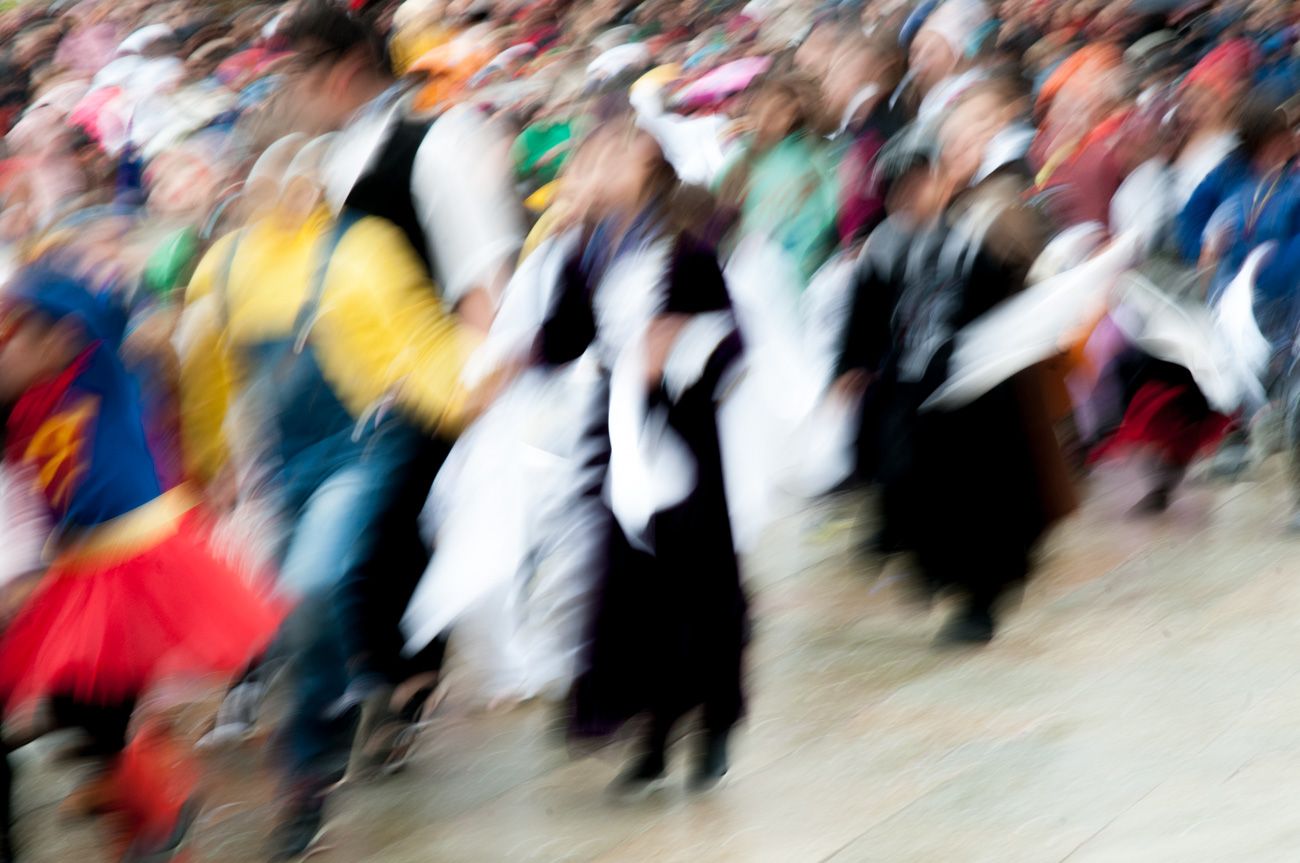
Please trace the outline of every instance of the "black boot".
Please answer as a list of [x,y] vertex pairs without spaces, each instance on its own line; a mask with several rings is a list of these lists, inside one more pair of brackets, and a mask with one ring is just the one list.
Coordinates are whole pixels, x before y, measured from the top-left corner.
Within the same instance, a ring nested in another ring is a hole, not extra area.
[[652,729],[646,740],[642,753],[614,782],[610,787],[610,791],[615,797],[626,800],[634,800],[646,797],[660,789],[666,778],[666,751],[668,735],[663,729]]
[[994,638],[996,626],[991,604],[979,602],[969,602],[950,618],[937,637],[937,645],[947,647],[978,646],[988,644]]
[[1186,465],[1163,463],[1156,467],[1154,474],[1155,483],[1151,491],[1140,500],[1131,510],[1132,515],[1159,515],[1168,510],[1174,491],[1181,482],[1186,472]]
[[294,793],[283,814],[282,819],[271,837],[271,861],[293,861],[303,859],[311,852],[322,850],[325,825],[324,813],[325,795],[325,784],[317,782],[310,787],[304,787]]
[[728,731],[718,733],[707,733],[704,738],[699,761],[690,781],[690,790],[701,793],[714,789],[722,780],[729,768],[728,753]]
[[1168,510],[1170,503],[1170,489],[1163,487],[1156,487],[1149,492],[1133,506],[1130,511],[1132,515],[1138,516],[1157,515],[1162,514]]

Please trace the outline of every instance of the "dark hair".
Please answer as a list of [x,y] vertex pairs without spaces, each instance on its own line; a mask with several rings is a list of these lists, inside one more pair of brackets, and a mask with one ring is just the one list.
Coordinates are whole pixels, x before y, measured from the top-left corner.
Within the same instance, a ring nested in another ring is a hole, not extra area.
[[1286,117],[1275,101],[1255,95],[1247,98],[1240,111],[1238,118],[1241,151],[1250,159],[1256,159],[1271,141],[1290,132]]
[[334,62],[352,54],[358,54],[379,73],[391,75],[391,64],[384,40],[372,23],[350,13],[339,4],[330,0],[306,0],[280,29],[280,34],[294,50],[307,55],[310,63]]
[[1029,84],[1014,66],[1001,66],[986,78],[970,86],[959,98],[958,102],[964,102],[979,95],[989,95],[1006,105],[1019,105],[1026,106],[1030,104],[1031,90]]

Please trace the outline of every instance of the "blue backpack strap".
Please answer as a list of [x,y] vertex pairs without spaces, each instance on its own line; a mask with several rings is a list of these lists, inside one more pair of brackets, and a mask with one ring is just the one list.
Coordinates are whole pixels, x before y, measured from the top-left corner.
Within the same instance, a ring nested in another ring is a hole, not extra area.
[[311,286],[295,322],[294,352],[299,354],[304,348],[311,329],[318,314],[326,283],[329,267],[336,249],[348,231],[367,214],[348,210],[340,215],[331,229],[319,252]]

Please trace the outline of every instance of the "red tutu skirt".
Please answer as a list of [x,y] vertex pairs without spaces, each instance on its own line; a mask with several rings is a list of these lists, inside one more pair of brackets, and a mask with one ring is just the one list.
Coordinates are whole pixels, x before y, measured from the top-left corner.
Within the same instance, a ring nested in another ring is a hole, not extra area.
[[210,552],[206,524],[194,510],[171,518],[146,536],[124,545],[69,552],[55,560],[40,586],[0,640],[0,697],[10,711],[40,697],[56,694],[96,703],[113,702],[140,695],[163,678],[234,674],[270,643],[283,617],[283,610]]
[[1090,460],[1096,460],[1137,448],[1154,449],[1168,464],[1186,466],[1200,453],[1216,445],[1233,425],[1233,418],[1209,409],[1199,392],[1187,385],[1172,384],[1161,381],[1152,381],[1142,385],[1133,398],[1116,433],[1093,451]]

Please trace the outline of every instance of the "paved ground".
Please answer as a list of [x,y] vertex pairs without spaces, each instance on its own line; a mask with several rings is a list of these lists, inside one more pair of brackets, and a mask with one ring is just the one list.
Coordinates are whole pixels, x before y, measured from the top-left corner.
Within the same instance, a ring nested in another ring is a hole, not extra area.
[[[561,863],[869,863],[1030,863],[1300,861],[1300,585],[1300,542],[1283,534],[1285,498],[1279,465],[1244,483],[1191,488],[1160,520],[1135,520],[1124,515],[1140,490],[1123,469],[1095,476],[1084,511],[1055,536],[1041,572],[1002,638],[987,650],[966,653],[936,652],[928,645],[943,612],[909,606],[880,566],[847,553],[850,535],[822,512],[806,514],[775,533],[751,576],[758,623],[751,718],[739,738],[730,782],[711,797],[693,801],[676,788],[640,806],[614,806],[601,793],[619,766],[618,753],[575,761],[554,744],[547,711],[535,705],[486,716],[449,710],[408,773],[354,792],[337,803],[339,846],[320,863]],[[199,832],[200,860],[227,863],[257,861],[273,800],[255,757],[240,752],[217,764],[216,799]],[[32,863],[95,863],[104,858],[94,827],[59,818],[54,804],[73,777],[44,766],[30,772],[18,794]]]

